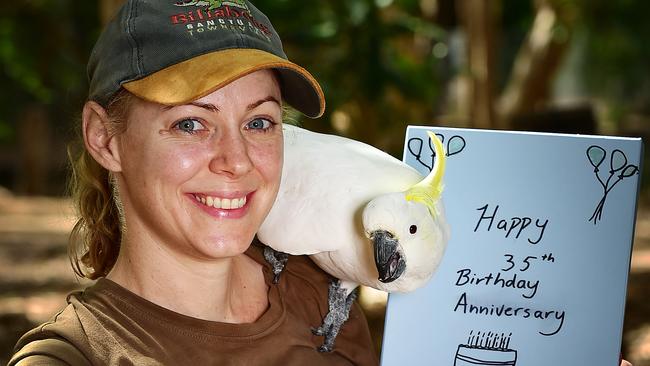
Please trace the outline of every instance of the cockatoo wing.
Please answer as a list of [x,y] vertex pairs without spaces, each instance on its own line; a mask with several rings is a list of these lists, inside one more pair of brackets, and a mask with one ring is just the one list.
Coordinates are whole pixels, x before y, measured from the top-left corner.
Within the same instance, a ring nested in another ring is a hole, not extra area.
[[414,169],[389,155],[369,145],[353,140],[337,136],[316,133],[289,125],[284,125],[284,164],[280,189],[273,207],[258,232],[258,238],[267,245],[278,251],[296,255],[335,251],[344,246],[353,247],[367,241],[361,220],[361,214],[364,206],[380,193],[404,191],[422,179],[421,175]]

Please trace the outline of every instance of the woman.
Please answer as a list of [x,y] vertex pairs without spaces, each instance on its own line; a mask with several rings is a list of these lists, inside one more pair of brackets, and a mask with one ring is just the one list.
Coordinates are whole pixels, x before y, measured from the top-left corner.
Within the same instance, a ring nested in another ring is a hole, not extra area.
[[272,271],[263,259],[260,244],[250,245],[277,195],[282,167],[282,106],[283,100],[312,118],[323,114],[324,100],[320,86],[308,72],[287,60],[278,37],[267,18],[249,2],[128,1],[100,36],[89,61],[90,97],[82,112],[83,152],[74,165],[74,192],[81,217],[71,236],[73,265],[78,273],[97,281],[95,285],[68,297],[68,306],[49,321],[20,338],[10,365],[55,364],[133,364],[137,365],[178,364],[317,364],[377,364],[367,325],[357,306],[338,337],[335,352],[323,353],[316,351],[323,339],[312,334],[309,328],[320,324],[327,310],[328,277],[306,258],[292,257],[279,284],[272,284]]

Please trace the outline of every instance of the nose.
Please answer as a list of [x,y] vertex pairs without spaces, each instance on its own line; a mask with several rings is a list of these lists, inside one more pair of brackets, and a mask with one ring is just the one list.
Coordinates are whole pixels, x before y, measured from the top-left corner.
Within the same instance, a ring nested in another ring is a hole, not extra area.
[[244,175],[250,172],[253,168],[253,162],[250,160],[247,142],[240,131],[224,131],[218,138],[215,139],[214,148],[215,153],[210,162],[210,170],[216,174],[224,175],[232,178],[236,178]]

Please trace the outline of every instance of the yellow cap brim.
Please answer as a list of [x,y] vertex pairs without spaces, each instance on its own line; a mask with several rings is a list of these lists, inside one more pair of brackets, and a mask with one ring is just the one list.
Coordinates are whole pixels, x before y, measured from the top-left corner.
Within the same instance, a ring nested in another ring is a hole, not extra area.
[[274,69],[278,71],[283,99],[289,104],[309,117],[314,118],[322,116],[325,109],[325,100],[323,92],[319,84],[307,70],[287,60],[267,52],[256,49],[228,49],[205,54],[170,66],[140,79],[121,84],[125,89],[139,97],[149,101],[167,105],[177,105],[187,103],[207,95],[237,79],[247,74],[264,69]]

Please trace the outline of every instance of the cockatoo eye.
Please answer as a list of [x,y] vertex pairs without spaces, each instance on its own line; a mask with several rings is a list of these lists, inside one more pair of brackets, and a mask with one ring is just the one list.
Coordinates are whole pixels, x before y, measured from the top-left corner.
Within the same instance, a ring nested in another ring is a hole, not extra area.
[[415,234],[417,231],[417,226],[415,225],[411,225],[409,229],[410,234]]

